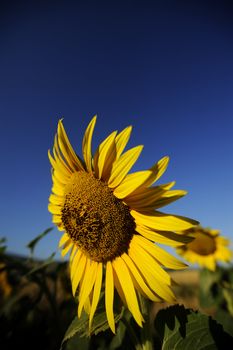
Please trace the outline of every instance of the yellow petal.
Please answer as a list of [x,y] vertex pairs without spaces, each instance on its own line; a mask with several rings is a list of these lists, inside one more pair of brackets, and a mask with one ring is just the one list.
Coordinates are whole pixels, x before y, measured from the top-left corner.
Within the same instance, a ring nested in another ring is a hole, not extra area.
[[147,227],[141,225],[137,225],[136,230],[139,233],[146,238],[152,241],[157,243],[164,244],[174,247],[176,247],[184,244],[185,243],[189,243],[193,240],[192,239],[186,235],[182,235],[167,231],[157,231],[157,232]]
[[135,219],[137,224],[140,225],[144,225],[156,230],[156,229],[162,231],[175,231],[177,232],[185,230],[190,228],[197,224],[198,224],[198,222],[194,220],[185,217],[169,214],[161,213],[157,211],[145,214],[140,213],[135,211],[136,210],[131,210],[131,214]]
[[117,275],[114,269],[113,270],[113,277],[115,289],[116,289],[119,296],[121,300],[127,309],[128,305],[127,307],[127,302],[121,285]]
[[57,159],[58,157],[60,161],[61,161],[64,166],[68,168],[69,172],[72,172],[76,170],[72,168],[66,160],[62,152],[59,147],[58,140],[58,136],[56,132],[54,139],[54,144],[53,151],[54,155],[56,155]]
[[161,198],[155,201],[151,206],[155,209],[160,208],[169,204],[181,198],[188,193],[186,192],[188,191],[180,190],[174,190],[172,191],[167,191],[163,194],[162,194]]
[[67,184],[69,180],[69,179],[64,177],[63,175],[61,178],[61,176],[58,172],[57,170],[53,170],[52,177],[53,185],[56,185],[60,187],[63,191],[64,194],[64,189]]
[[[141,195],[144,200],[146,195],[147,197],[147,193],[153,193],[145,191],[146,188],[150,186],[156,181],[159,179],[166,169],[169,161],[169,157],[164,157],[148,170],[148,176],[140,186],[130,193],[129,198],[131,200],[138,202],[138,200],[137,196],[141,197]],[[157,188],[153,188],[153,190],[158,191],[164,191],[168,189],[173,186],[174,186],[175,182],[171,182],[171,183],[163,185],[161,185]]]
[[66,234],[68,233],[64,233],[61,238],[59,242],[58,248],[59,247],[60,248],[70,240],[70,237]]
[[225,262],[230,262],[233,254],[231,250],[228,248],[223,246],[219,246],[219,248],[215,254],[215,258],[221,260]]
[[102,272],[103,268],[102,263],[98,263],[97,271],[96,275],[96,279],[94,289],[92,302],[90,311],[89,322],[89,328],[91,327],[92,321],[98,304],[100,296],[101,289],[102,283]]
[[108,174],[107,173],[107,168],[111,168],[113,161],[115,160],[116,154],[115,138],[118,131],[114,131],[100,144],[94,156],[94,168],[96,177],[100,179],[102,178],[105,180]]
[[147,183],[146,181],[145,186],[149,186],[158,180],[163,174],[167,168],[169,162],[169,158],[170,157],[166,156],[161,159],[150,169],[152,173],[150,178],[148,178]]
[[[145,281],[155,293],[161,297],[162,299],[170,302],[174,302],[175,301],[175,297],[173,293],[165,280],[163,281],[160,279],[156,278],[157,275],[151,266],[151,260],[150,258],[148,262],[148,255],[144,256],[143,251],[134,246],[133,245],[130,249],[129,255],[141,273],[144,277]],[[139,255],[138,252],[142,252]],[[145,256],[146,256],[146,260],[145,261]]]
[[164,185],[159,185],[161,186],[157,186],[148,188],[142,188],[138,190],[135,191],[125,198],[125,202],[133,208],[138,209],[150,206],[157,200],[161,198],[162,195],[166,193],[166,188],[165,190]]
[[56,185],[60,187],[64,190],[64,189],[66,185],[66,183],[65,185],[63,180],[63,183],[60,179],[58,175],[58,172],[52,169],[51,174],[52,180],[54,185]]
[[79,262],[77,270],[76,270],[72,280],[71,279],[72,288],[72,292],[75,297],[75,295],[76,291],[80,281],[84,273],[86,264],[87,263],[87,259],[85,255],[83,253],[82,255]]
[[170,254],[163,249],[159,247],[155,244],[149,241],[145,238],[140,236],[135,236],[135,239],[137,243],[165,267],[173,269],[183,269],[188,266]]
[[63,204],[63,203],[64,200],[62,196],[58,196],[58,195],[51,194],[49,198],[49,202],[53,203],[51,204],[59,205]]
[[114,188],[118,186],[125,177],[134,164],[137,160],[143,148],[142,144],[133,148],[124,153],[113,165],[111,175],[109,179],[108,184],[110,188]]
[[215,256],[210,256],[206,258],[205,258],[203,266],[206,266],[209,270],[214,271],[215,271],[216,267],[216,263],[214,257]]
[[61,208],[62,210],[61,206],[55,205],[51,203],[49,203],[48,206],[48,211],[53,214],[60,215],[61,215]]
[[87,170],[90,172],[92,172],[92,154],[91,149],[92,137],[96,121],[97,116],[94,116],[88,126],[85,132],[83,139],[82,147],[83,153],[83,157],[85,161]]
[[70,268],[71,266],[71,265],[75,256],[76,256],[77,252],[78,252],[78,248],[76,244],[73,244],[72,250],[70,255],[69,262]]
[[57,130],[58,136],[58,143],[62,153],[66,161],[76,170],[84,170],[84,168],[82,162],[76,154],[73,149],[70,143],[63,125],[62,122],[62,120],[59,120],[58,127],[58,132]]
[[[138,241],[136,235],[134,235],[130,245],[130,253],[132,249],[136,252],[138,256],[138,260],[141,261],[141,264],[147,266],[147,268],[153,275],[156,279],[162,283],[169,285],[171,284],[171,279],[169,275],[161,266],[158,262],[159,259],[157,257],[156,259],[141,246]],[[150,244],[154,244],[152,243],[150,242]]]
[[121,257],[125,262],[128,268],[132,275],[135,279],[137,283],[138,287],[140,287],[146,296],[153,301],[157,301],[158,302],[162,300],[156,296],[149,288],[144,281],[141,275],[135,265],[131,259],[128,255],[124,253]]
[[106,314],[109,325],[113,333],[115,334],[115,325],[113,309],[114,290],[113,275],[112,264],[109,260],[106,265],[106,273],[105,292],[105,300]]
[[62,224],[61,217],[61,215],[53,215],[52,218],[52,222],[56,224]]
[[132,126],[128,126],[117,135],[115,141],[116,145],[116,149],[117,153],[116,158],[117,159],[120,157],[126,146],[130,137],[132,130]]
[[69,173],[66,169],[65,167],[64,167],[60,164],[54,160],[50,153],[50,150],[48,150],[48,155],[50,162],[60,181],[65,184],[69,181],[70,174]]
[[150,176],[151,175],[151,171],[147,170],[149,171],[141,171],[130,174],[128,174],[118,187],[114,190],[114,194],[117,198],[121,199],[124,198],[134,191],[139,187],[142,186],[145,182]]
[[81,170],[80,169],[72,160],[67,153],[60,139],[60,145],[59,147],[58,134],[55,135],[54,143],[54,147],[53,152],[57,154],[57,156],[60,160],[68,169],[70,173],[76,172],[77,170]]
[[138,325],[142,327],[142,324],[143,318],[140,311],[134,286],[127,267],[125,263],[120,256],[112,262],[113,266],[114,269],[118,277],[125,296],[128,307],[133,316],[138,324]]
[[64,245],[61,250],[61,254],[63,258],[70,250],[73,246],[73,242],[70,240],[68,241],[64,244]]
[[80,318],[83,307],[93,288],[95,282],[98,264],[97,262],[93,261],[90,264],[90,266],[89,271],[86,266],[86,269],[83,281],[83,283],[79,298],[78,315]]
[[215,239],[217,242],[219,244],[228,246],[230,244],[230,240],[225,238],[226,237],[218,236],[216,237],[215,238]]
[[76,274],[77,269],[79,269],[79,264],[82,254],[81,250],[78,250],[71,263],[70,272],[70,277],[72,281],[74,278],[75,272]]
[[64,187],[59,185],[55,183],[53,183],[52,190],[52,191],[55,195],[62,196],[63,196],[64,192]]
[[73,172],[64,160],[64,158],[63,158],[59,148],[58,146],[57,135],[56,133],[54,141],[53,153],[55,161],[60,164],[60,166],[64,167],[67,171],[68,173],[72,173]]
[[84,305],[84,309],[87,314],[90,314],[90,307],[91,309],[90,302],[90,298],[88,297],[85,302]]

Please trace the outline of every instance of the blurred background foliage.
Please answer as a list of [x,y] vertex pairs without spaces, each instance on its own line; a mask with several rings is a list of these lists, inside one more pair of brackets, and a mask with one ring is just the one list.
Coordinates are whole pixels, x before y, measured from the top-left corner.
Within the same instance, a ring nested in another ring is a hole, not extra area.
[[[115,319],[117,326],[117,331],[115,337],[108,328],[104,307],[104,298],[101,299],[92,327],[91,337],[88,337],[88,319],[84,313],[79,320],[76,316],[77,305],[72,295],[67,261],[59,262],[54,259],[55,252],[45,260],[34,259],[34,253],[37,243],[53,230],[49,228],[39,235],[27,245],[29,252],[28,257],[23,257],[7,254],[7,242],[3,237],[0,241],[0,349],[9,350],[15,348],[30,349],[61,350],[122,349],[142,349],[143,338],[147,337],[146,329],[142,330],[138,327],[127,310],[121,305],[115,305],[116,310]],[[230,264],[226,267],[218,267],[215,272],[204,269],[191,269],[181,272],[169,272],[175,282],[173,288],[177,298],[177,304],[173,305],[166,303],[149,303],[151,332],[156,349],[191,349],[194,343],[196,349],[224,349],[233,343],[233,269]],[[197,339],[202,339],[198,346]]]
[[50,231],[50,228],[27,245],[30,250],[29,258],[6,254],[6,249],[1,249],[0,264],[0,337],[1,349],[8,349],[18,348],[27,349],[59,349],[64,334],[72,318],[75,314],[75,303],[70,292],[70,282],[66,262],[55,262],[53,259],[54,254],[42,261],[33,258],[33,254],[36,243]]

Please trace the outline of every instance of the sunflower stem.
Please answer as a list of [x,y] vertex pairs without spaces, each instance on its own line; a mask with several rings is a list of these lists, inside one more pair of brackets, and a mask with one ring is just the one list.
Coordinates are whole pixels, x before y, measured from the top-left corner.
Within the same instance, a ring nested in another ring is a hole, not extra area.
[[124,324],[126,328],[132,342],[134,344],[135,350],[143,350],[143,348],[141,344],[135,331],[130,322],[129,313],[128,315],[126,311],[125,313],[121,320]]
[[140,306],[145,322],[143,325],[143,327],[141,329],[141,333],[142,349],[145,350],[153,350],[153,339],[151,330],[150,315],[150,304],[149,300],[145,299],[140,293],[138,293]]

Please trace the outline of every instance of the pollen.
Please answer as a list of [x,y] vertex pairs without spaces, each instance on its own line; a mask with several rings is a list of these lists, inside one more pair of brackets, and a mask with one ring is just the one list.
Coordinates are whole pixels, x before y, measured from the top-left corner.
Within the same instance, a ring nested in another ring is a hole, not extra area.
[[65,199],[62,210],[62,222],[67,233],[76,245],[88,256],[93,260],[99,262],[105,262],[110,261],[128,251],[129,245],[135,231],[136,226],[133,218],[130,213],[129,208],[122,201],[115,197],[111,189],[105,183],[100,180],[95,178],[93,174],[83,171],[79,171],[73,174],[65,189]]

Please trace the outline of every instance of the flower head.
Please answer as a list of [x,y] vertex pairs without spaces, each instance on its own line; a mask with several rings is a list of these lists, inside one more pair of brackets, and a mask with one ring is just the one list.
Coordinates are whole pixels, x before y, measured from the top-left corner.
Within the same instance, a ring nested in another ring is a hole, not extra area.
[[70,271],[73,295],[79,298],[78,314],[80,317],[83,307],[88,314],[90,327],[100,296],[101,288],[105,283],[105,297],[106,315],[110,328],[115,332],[113,304],[115,288],[122,300],[131,312],[137,323],[142,326],[143,319],[136,293],[140,293],[153,301],[174,301],[174,295],[170,288],[171,280],[169,274],[162,268],[181,269],[187,266],[154,243],[165,244],[175,247],[187,241],[186,237],[182,236],[181,232],[193,226],[197,222],[184,217],[162,213],[156,209],[164,206],[185,195],[186,191],[176,190],[171,190],[175,182],[157,186],[152,186],[161,176],[167,168],[169,157],[164,157],[148,170],[128,173],[141,153],[143,146],[139,145],[124,152],[131,133],[130,125],[118,134],[115,130],[100,144],[93,157],[91,147],[93,130],[96,122],[95,116],[89,124],[85,132],[82,145],[83,160],[75,153],[70,143],[64,128],[62,120],[58,121],[58,127],[54,142],[53,156],[49,153],[49,157],[52,167],[52,193],[49,199],[49,210],[53,216],[53,221],[60,231],[64,231],[59,244],[63,256],[70,251]]
[[177,253],[182,256],[190,263],[198,263],[201,267],[205,267],[210,270],[215,271],[217,262],[230,262],[232,255],[232,253],[228,247],[229,245],[229,240],[221,236],[219,231],[201,227],[200,225],[195,227],[191,228],[184,232],[184,236],[191,237],[194,239],[189,243],[176,248]]

